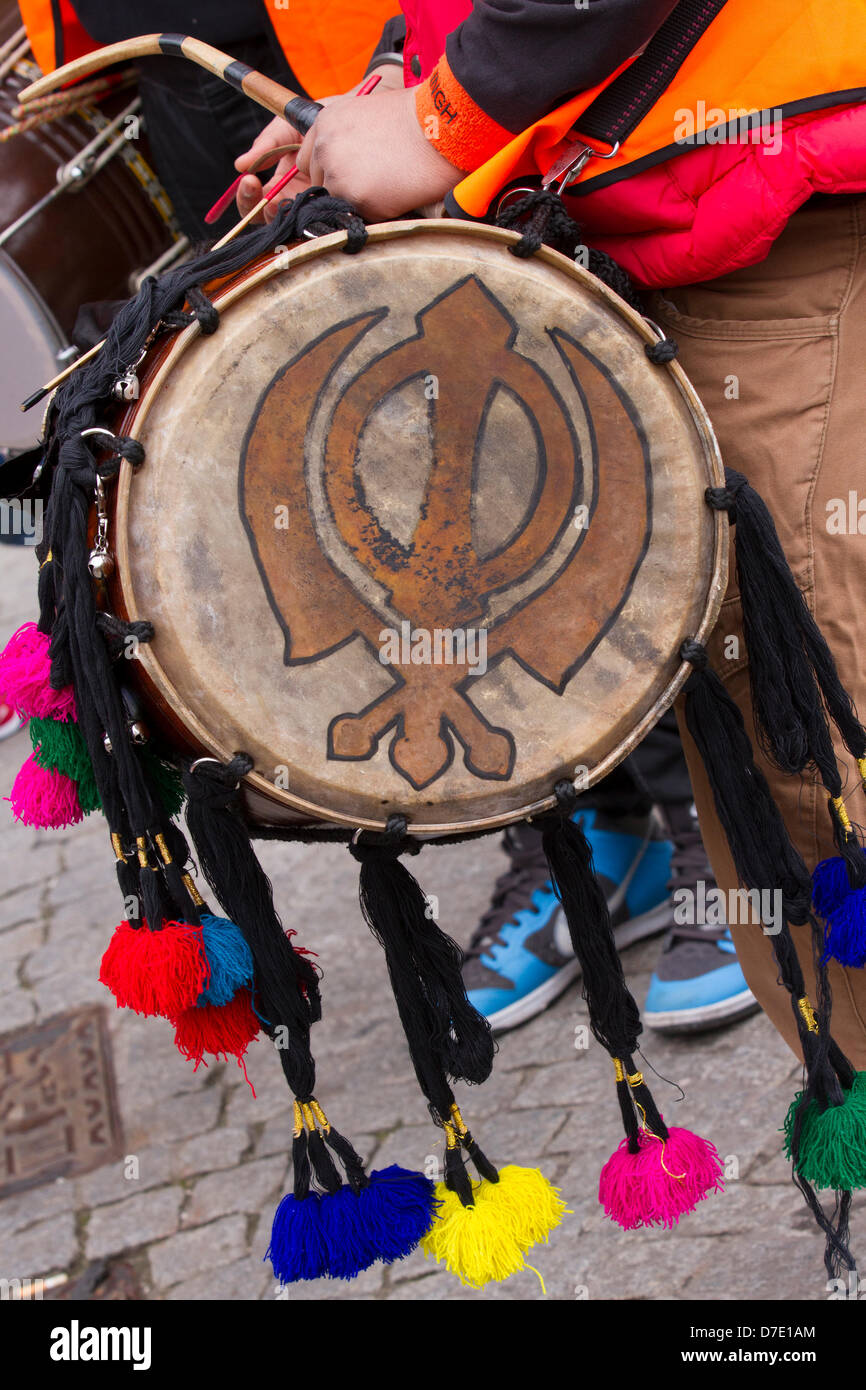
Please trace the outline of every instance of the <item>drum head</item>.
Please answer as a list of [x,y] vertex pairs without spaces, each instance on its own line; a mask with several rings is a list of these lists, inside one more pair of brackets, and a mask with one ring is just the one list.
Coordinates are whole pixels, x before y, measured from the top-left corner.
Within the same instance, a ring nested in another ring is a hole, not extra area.
[[123,430],[142,439],[147,459],[137,473],[123,467],[116,512],[118,572],[124,609],[155,624],[155,641],[140,651],[146,682],[187,743],[224,759],[242,748],[256,760],[247,788],[264,820],[302,817],[371,827],[399,810],[420,835],[490,827],[541,808],[562,776],[592,784],[626,754],[672,700],[687,672],[677,654],[685,637],[705,638],[715,622],[726,578],[726,522],[705,505],[704,490],[724,479],[709,421],[678,366],[652,366],[644,352],[652,331],[592,277],[552,251],[522,261],[509,253],[515,234],[448,221],[377,226],[361,254],[347,256],[342,233],[281,251],[221,291],[221,328],[210,338],[186,330],[154,370]]

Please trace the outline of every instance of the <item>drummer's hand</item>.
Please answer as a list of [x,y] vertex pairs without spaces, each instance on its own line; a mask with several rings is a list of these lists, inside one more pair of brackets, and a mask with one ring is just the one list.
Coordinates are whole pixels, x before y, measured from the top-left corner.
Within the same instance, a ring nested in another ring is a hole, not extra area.
[[[235,167],[240,174],[256,166],[261,161],[260,167],[268,167],[266,156],[269,151],[288,144],[300,144],[303,138],[302,134],[284,118],[275,117],[259,134],[250,148],[235,161]],[[296,154],[289,154],[280,158],[266,182],[255,174],[248,174],[240,184],[236,199],[239,213],[246,216],[275,184],[296,162]],[[272,220],[277,214],[279,203],[285,199],[291,199],[310,185],[310,179],[305,175],[297,175],[285,188],[280,195],[255,221]],[[392,89],[403,89],[403,70],[392,63],[375,70],[379,81],[370,96]],[[326,106],[356,97],[360,82],[348,92],[319,99],[319,105]]]
[[[283,118],[275,117],[259,134],[251,147],[234,162],[239,174],[255,166],[260,170],[274,164],[275,160],[265,158],[270,150],[289,144],[300,144],[303,138],[300,132]],[[236,197],[237,210],[243,217],[254,208],[274,185],[296,162],[296,153],[289,153],[278,159],[272,172],[266,175],[257,173],[246,174],[239,185]],[[278,197],[254,221],[272,220],[277,214],[279,203],[284,199],[290,199],[309,185],[309,179],[297,176],[285,186],[282,197]]]
[[348,200],[368,221],[385,220],[438,201],[463,178],[463,173],[436,151],[417,120],[414,89],[388,90],[349,102],[331,103],[317,118],[296,156],[299,168],[311,184],[325,186],[331,194]]

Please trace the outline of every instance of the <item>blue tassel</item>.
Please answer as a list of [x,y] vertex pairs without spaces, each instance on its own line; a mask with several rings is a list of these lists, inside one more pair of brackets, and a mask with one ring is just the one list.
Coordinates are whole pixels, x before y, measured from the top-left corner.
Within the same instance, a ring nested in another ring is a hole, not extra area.
[[312,1192],[300,1200],[292,1194],[283,1197],[274,1216],[270,1243],[266,1255],[271,1262],[276,1277],[283,1284],[322,1277],[327,1271],[328,1251],[322,1228],[321,1199],[318,1193]]
[[849,892],[842,902],[827,918],[828,928],[825,940],[824,959],[835,959],[843,965],[858,968],[866,964],[866,890],[858,889]]
[[436,1199],[434,1182],[419,1172],[407,1170],[392,1164],[387,1169],[371,1172],[369,1184],[362,1189],[358,1201],[369,1238],[382,1262],[389,1263],[407,1256],[430,1230],[440,1204]]
[[359,1198],[351,1187],[344,1184],[336,1192],[322,1194],[320,1205],[322,1232],[327,1251],[327,1274],[333,1278],[352,1279],[376,1262],[379,1256],[364,1222]]
[[200,995],[197,1001],[198,1006],[208,1005],[222,1006],[230,1002],[241,987],[252,988],[253,961],[249,946],[237,925],[228,919],[205,913],[201,918],[202,924],[204,949],[210,966],[210,978],[208,986]]
[[827,919],[839,908],[852,891],[846,863],[840,855],[819,862],[812,874],[813,891],[812,896],[813,906],[819,915]]

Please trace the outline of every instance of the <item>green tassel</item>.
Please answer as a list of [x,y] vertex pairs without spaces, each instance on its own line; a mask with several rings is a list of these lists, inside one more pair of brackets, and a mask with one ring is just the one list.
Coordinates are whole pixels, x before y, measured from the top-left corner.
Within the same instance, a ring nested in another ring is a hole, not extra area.
[[184,803],[184,793],[180,773],[171,765],[163,761],[150,751],[145,748],[142,752],[142,758],[154,789],[168,815],[172,817],[179,815]]
[[101,807],[92,765],[84,738],[78,725],[73,721],[62,722],[50,719],[32,718],[29,724],[29,730],[37,764],[46,769],[54,769],[76,782],[81,809],[86,815]]
[[[797,1169],[801,1177],[818,1189],[852,1190],[866,1187],[866,1071],[855,1073],[853,1085],[845,1094],[844,1102],[820,1112],[817,1101],[810,1102],[802,1121]],[[786,1117],[784,1127],[786,1156],[790,1159],[794,1116],[802,1091],[794,1099]]]
[[[48,719],[32,718],[28,724],[37,763],[45,769],[55,769],[76,782],[82,811],[86,814],[102,809],[92,765],[83,735],[75,721],[63,722]],[[145,747],[140,755],[154,791],[170,816],[178,816],[185,802],[180,772]]]

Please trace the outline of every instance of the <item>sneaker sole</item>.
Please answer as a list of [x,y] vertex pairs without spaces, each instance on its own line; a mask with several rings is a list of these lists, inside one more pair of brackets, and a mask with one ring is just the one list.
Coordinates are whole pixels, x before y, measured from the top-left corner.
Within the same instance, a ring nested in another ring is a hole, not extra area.
[[689,1009],[654,1012],[644,1011],[643,1017],[646,1024],[656,1031],[671,1033],[708,1031],[747,1016],[759,1010],[760,1006],[750,990],[746,989],[738,994],[712,1004]]
[[[503,1032],[528,1021],[543,1011],[558,998],[581,973],[580,963],[575,959],[563,966],[548,980],[527,995],[489,1016],[488,1021],[494,1032]],[[622,949],[638,941],[665,931],[670,924],[671,901],[666,901],[655,909],[637,918],[630,919],[614,929],[614,937],[617,948]]]

